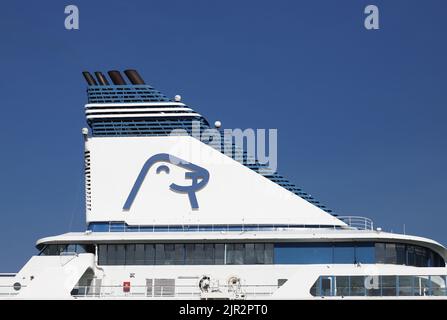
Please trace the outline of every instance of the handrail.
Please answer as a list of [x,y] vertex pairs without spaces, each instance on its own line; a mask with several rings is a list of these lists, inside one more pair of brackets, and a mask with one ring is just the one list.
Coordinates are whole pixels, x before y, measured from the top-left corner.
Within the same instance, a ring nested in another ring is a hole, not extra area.
[[354,229],[361,230],[374,230],[374,224],[372,219],[366,217],[360,216],[338,216],[337,218],[342,221],[344,222],[350,227]]
[[135,296],[156,297],[201,296],[205,296],[208,294],[221,294],[230,298],[236,294],[253,297],[260,296],[270,296],[278,289],[278,285],[241,285],[236,291],[233,286],[225,285],[221,285],[206,292],[202,292],[198,286],[194,285],[154,285],[150,286],[142,285],[134,285],[125,289],[129,291],[125,291],[123,286],[119,285],[102,285],[97,287],[93,285],[91,286],[75,286],[72,291],[72,296],[77,298],[90,297],[130,297]]
[[99,225],[91,224],[88,229],[94,232],[236,232],[259,231],[285,231],[293,229],[338,229],[344,227],[340,225],[323,225],[307,224],[283,223],[270,223],[258,224],[252,223],[226,224],[195,224],[173,225],[134,225],[130,226],[123,222],[106,222]]

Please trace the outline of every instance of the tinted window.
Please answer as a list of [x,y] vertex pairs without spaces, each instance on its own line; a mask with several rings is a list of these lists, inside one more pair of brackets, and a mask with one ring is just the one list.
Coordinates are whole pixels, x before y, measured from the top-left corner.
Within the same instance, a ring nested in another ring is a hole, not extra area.
[[135,247],[135,264],[138,265],[144,265],[145,263],[145,245],[143,244],[136,244]]
[[355,247],[349,244],[336,244],[334,247],[333,259],[333,263],[352,264],[355,262]]
[[376,243],[375,246],[375,259],[376,263],[385,263],[385,244],[383,243]]
[[364,244],[358,243],[356,244],[355,253],[356,256],[355,261],[357,263],[361,263],[366,264],[375,262],[375,255],[374,244],[372,243],[366,243]]
[[107,259],[108,258],[107,245],[98,245],[98,264],[102,265],[106,265],[108,264]]
[[395,276],[381,276],[381,282],[382,292],[382,296],[396,296],[396,283],[397,277]]
[[385,263],[390,264],[396,264],[397,259],[396,246],[394,243],[386,243],[385,246]]

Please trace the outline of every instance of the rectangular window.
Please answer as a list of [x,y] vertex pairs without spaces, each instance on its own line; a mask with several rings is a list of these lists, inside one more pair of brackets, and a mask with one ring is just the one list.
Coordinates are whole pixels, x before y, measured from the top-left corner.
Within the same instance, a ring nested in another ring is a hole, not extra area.
[[432,294],[430,276],[420,276],[415,279],[416,280],[414,281],[418,283],[414,286],[418,287],[418,290],[417,295],[424,296],[431,296]]
[[192,264],[205,264],[206,257],[205,252],[205,245],[203,244],[195,244],[194,247],[194,251],[193,255],[194,263]]
[[415,246],[415,256],[416,264],[414,264],[418,267],[426,267],[428,263],[427,263],[428,261],[426,253],[426,249],[423,248],[418,246]]
[[203,264],[210,265],[214,264],[214,244],[210,244],[208,243],[204,245],[204,259]]
[[412,276],[399,276],[399,296],[414,296],[414,277]]
[[336,290],[335,295],[338,296],[349,296],[350,294],[349,289],[350,291],[350,285],[349,276],[337,276],[336,279]]
[[76,248],[76,244],[70,244],[66,246],[63,251],[65,253],[75,253],[77,252]]
[[371,264],[375,263],[375,251],[374,244],[372,243],[357,243],[355,249],[355,262],[358,263],[367,264]]
[[107,259],[108,254],[107,253],[107,245],[105,244],[100,244],[102,245],[98,245],[98,264],[101,265],[106,265],[108,264]]
[[244,260],[245,252],[244,244],[234,244],[234,264],[244,264]]
[[270,244],[265,244],[264,257],[264,263],[267,264],[273,264],[274,258],[274,246],[271,242]]
[[214,257],[214,264],[219,265],[223,265],[224,263],[225,248],[225,244],[215,244]]
[[409,245],[405,248],[407,248],[407,265],[411,266],[415,266],[415,250],[414,246]]
[[125,265],[125,245],[123,244],[117,244],[116,247],[116,257],[115,264],[118,265]]
[[144,264],[147,265],[154,265],[155,263],[155,245],[153,244],[146,244],[144,245],[145,249],[145,257]]
[[254,263],[257,264],[264,264],[265,262],[265,252],[264,254],[265,249],[265,245],[262,243],[257,243],[255,244],[254,245]]
[[324,296],[332,296],[333,281],[333,277],[324,276],[322,277],[321,278],[321,295]]
[[335,243],[334,248],[334,253],[333,251],[334,258],[333,263],[348,264],[353,264],[355,261],[355,250],[353,245],[349,244],[341,244]]
[[126,258],[125,256],[126,265],[134,265],[136,264],[135,257],[135,244],[126,244],[125,247],[125,252]]
[[386,243],[385,246],[385,263],[390,264],[396,264],[397,260],[396,244],[392,243]]
[[245,264],[254,264],[256,263],[255,250],[255,244],[251,243],[246,243],[245,246]]
[[162,264],[171,265],[176,264],[175,261],[175,245],[173,244],[165,244],[164,247],[164,256],[165,258],[163,262],[158,264]]
[[380,282],[380,277],[376,275],[372,275],[368,276],[365,276],[364,280],[364,284],[367,296],[379,296],[381,295]]
[[432,295],[437,296],[444,296],[447,294],[446,289],[446,277],[444,276],[430,276],[431,286],[432,291]]
[[184,249],[184,245],[182,244],[175,244],[175,260],[174,264],[184,264],[184,254],[185,256]]
[[161,265],[165,264],[166,259],[165,254],[165,245],[163,244],[156,244],[155,247],[155,264],[157,265]]
[[117,245],[112,244],[108,244],[110,245],[107,245],[107,252],[108,256],[107,261],[108,259],[108,265],[116,265],[117,263]]
[[406,258],[405,249],[406,249],[404,244],[396,244],[396,257],[397,255],[396,263],[400,265],[405,265],[406,263]]
[[186,244],[185,245],[185,264],[190,265],[191,265],[195,264],[195,260],[194,251],[195,245],[190,243]]
[[333,249],[331,244],[320,243],[312,244],[304,244],[294,243],[290,244],[284,243],[286,244],[280,243],[282,244],[275,244],[274,251],[274,264],[323,264],[332,263],[333,259]]
[[397,277],[395,276],[381,276],[381,280],[382,296],[396,296],[396,283]]
[[135,264],[138,265],[144,265],[145,263],[145,245],[143,244],[136,244],[135,247]]
[[385,244],[383,243],[376,243],[375,246],[375,259],[376,263],[384,264],[385,262]]
[[366,293],[364,283],[365,283],[364,278],[364,276],[351,276],[350,279],[350,290],[351,296],[365,296]]

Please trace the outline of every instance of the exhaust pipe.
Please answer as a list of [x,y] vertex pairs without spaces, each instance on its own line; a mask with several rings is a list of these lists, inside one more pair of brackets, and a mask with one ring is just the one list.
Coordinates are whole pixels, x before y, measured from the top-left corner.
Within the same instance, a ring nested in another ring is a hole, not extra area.
[[89,86],[96,86],[98,85],[96,81],[91,74],[87,71],[83,71],[82,73],[86,81]]
[[103,86],[109,85],[109,83],[107,79],[102,73],[103,72],[96,71],[98,72],[94,72],[95,75],[97,79],[99,84]]
[[126,83],[124,79],[121,75],[119,71],[113,70],[112,71],[108,71],[108,74],[110,78],[115,85],[126,85]]
[[145,83],[144,81],[136,70],[132,69],[129,69],[124,71],[125,74],[132,84],[137,85],[144,85]]

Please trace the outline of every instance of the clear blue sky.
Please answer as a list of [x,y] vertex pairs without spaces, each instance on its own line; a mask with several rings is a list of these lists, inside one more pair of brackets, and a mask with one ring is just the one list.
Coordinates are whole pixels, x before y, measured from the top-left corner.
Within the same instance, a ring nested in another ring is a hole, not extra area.
[[[446,244],[447,116],[447,84],[446,1],[311,0],[307,1],[181,1],[29,1],[6,1],[0,8],[0,71],[1,113],[0,140],[2,147],[0,166],[2,181],[0,185],[0,271],[17,271],[35,251],[34,245],[37,238],[84,229],[83,168],[83,149],[80,129],[85,126],[83,108],[86,101],[85,84],[80,71],[137,68],[146,81],[169,96],[181,94],[185,102],[212,121],[220,119],[227,128],[279,128],[279,171],[339,214],[369,216],[383,229],[401,232],[404,224],[408,233],[429,237]],[[368,4],[377,4],[380,10],[380,31],[367,31],[363,26],[363,9]],[[77,3],[80,10],[80,31],[64,30],[64,6]]]

